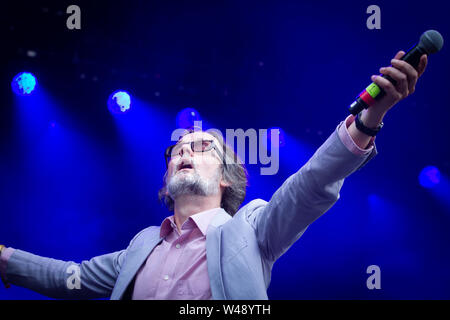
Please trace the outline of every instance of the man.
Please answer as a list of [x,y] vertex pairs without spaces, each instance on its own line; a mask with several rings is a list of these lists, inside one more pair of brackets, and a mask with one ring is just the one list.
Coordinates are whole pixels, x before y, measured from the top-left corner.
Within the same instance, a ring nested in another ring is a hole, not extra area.
[[[404,61],[398,60],[406,53],[399,51],[392,61],[393,65],[379,70],[397,81],[395,86],[382,77],[373,76],[372,80],[387,94],[359,116],[363,126],[355,126],[355,116],[350,116],[339,124],[335,131],[300,170],[287,179],[268,202],[257,198],[238,210],[245,196],[246,172],[218,135],[200,131],[187,133],[174,146],[167,148],[166,159],[168,168],[160,194],[174,215],[165,219],[160,227],[150,227],[143,230],[133,238],[127,249],[93,258],[78,264],[40,257],[20,250],[1,247],[0,270],[4,281],[31,289],[48,296],[58,298],[93,298],[108,297],[115,299],[268,299],[267,294],[273,264],[305,231],[308,226],[330,208],[339,198],[339,192],[345,178],[366,164],[377,153],[374,142],[374,133],[369,135],[370,131],[377,131],[387,111],[398,102],[414,92],[416,83],[425,70],[427,63],[426,55],[422,56],[417,71]],[[79,284],[72,276],[79,276]]]

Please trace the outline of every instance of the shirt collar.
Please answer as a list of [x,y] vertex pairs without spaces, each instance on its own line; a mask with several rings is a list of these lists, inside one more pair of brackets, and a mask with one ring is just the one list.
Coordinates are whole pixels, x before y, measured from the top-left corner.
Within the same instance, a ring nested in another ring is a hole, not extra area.
[[[206,236],[206,232],[208,227],[210,223],[214,217],[222,208],[212,208],[214,209],[209,209],[195,214],[190,216],[182,225],[182,229],[188,229],[196,227],[201,231],[204,236]],[[163,220],[161,225],[160,232],[160,236],[161,238],[165,237],[177,227],[174,220],[174,215],[167,217]]]

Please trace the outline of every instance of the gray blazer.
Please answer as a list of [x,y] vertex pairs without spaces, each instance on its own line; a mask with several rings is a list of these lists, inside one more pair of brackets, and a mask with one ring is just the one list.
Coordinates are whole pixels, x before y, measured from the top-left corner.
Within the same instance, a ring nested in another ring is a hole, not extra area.
[[[267,293],[273,264],[305,231],[309,225],[329,209],[339,198],[339,193],[345,178],[362,167],[378,153],[375,147],[369,155],[358,156],[349,151],[340,140],[337,128],[300,170],[288,178],[274,194],[269,202],[259,199],[254,200],[243,207],[232,217],[222,209],[212,221],[207,230],[206,240],[207,266],[213,299],[268,299]],[[152,226],[143,230],[133,238],[127,249],[95,257],[79,264],[41,257],[17,249],[8,260],[6,276],[12,284],[28,288],[49,297],[67,299],[88,299],[106,297],[113,299],[125,299],[130,297],[136,274],[151,252],[162,240],[159,235],[159,227]],[[68,267],[73,264],[79,266],[81,278],[81,289],[68,289],[67,280],[71,274],[67,273]]]

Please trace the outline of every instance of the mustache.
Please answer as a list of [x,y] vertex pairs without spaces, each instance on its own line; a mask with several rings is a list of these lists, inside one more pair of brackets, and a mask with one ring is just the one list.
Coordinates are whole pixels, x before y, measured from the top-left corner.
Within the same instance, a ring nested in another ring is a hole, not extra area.
[[188,168],[195,170],[196,168],[196,166],[193,161],[192,161],[188,159],[181,159],[175,164],[176,172],[180,171],[181,169]]

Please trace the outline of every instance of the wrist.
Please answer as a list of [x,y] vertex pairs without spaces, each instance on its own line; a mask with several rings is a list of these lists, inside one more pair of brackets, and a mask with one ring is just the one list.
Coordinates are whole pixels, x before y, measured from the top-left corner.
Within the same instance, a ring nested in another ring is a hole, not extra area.
[[364,109],[361,113],[361,120],[364,124],[367,127],[371,129],[376,129],[383,121],[383,119],[386,113],[386,111],[380,111],[371,107],[367,109]]

